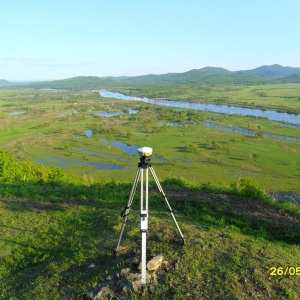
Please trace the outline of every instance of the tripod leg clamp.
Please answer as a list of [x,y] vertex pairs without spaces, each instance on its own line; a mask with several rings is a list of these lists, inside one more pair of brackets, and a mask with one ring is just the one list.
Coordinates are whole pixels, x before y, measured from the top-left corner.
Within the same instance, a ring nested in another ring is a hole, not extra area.
[[126,206],[122,212],[121,212],[120,216],[123,218],[128,216],[130,214],[128,213],[130,212],[126,213],[130,208],[130,206]]
[[147,232],[148,230],[148,216],[147,211],[142,211],[140,215],[141,219],[141,232]]

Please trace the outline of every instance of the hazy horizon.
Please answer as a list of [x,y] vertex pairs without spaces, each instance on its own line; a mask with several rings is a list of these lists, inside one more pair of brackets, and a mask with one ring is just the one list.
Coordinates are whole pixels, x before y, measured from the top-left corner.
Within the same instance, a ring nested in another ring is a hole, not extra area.
[[[112,78],[123,77],[121,76],[102,76],[82,75],[75,75],[75,76],[63,78],[38,79],[24,80],[9,80],[9,82],[14,83],[31,83],[36,82],[51,81],[60,80],[77,77],[100,77],[98,78],[105,77],[114,77]],[[196,68],[188,70],[181,72],[173,72],[154,74],[155,73],[147,74],[133,75],[127,77],[147,76],[148,75],[157,75],[172,74],[179,73],[177,74],[188,72],[192,70],[196,70],[195,69]],[[247,71],[244,69],[245,70],[240,69],[236,70],[231,70],[225,69],[232,72]],[[197,70],[200,70],[204,68],[221,68],[226,69],[222,67],[214,67],[208,66]],[[281,66],[283,67],[300,68],[300,67],[294,66]],[[265,66],[273,66],[271,65],[263,65],[261,66],[260,66],[253,68],[254,69]],[[0,80],[2,79],[6,80],[8,79],[2,78],[0,78]],[[252,70],[253,69],[248,69],[248,70]],[[277,65],[279,64],[275,64],[273,65]]]

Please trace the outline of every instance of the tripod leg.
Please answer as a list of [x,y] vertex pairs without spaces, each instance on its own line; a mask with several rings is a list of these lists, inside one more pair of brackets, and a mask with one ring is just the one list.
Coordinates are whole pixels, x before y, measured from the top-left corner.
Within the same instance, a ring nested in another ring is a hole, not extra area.
[[177,222],[171,207],[163,190],[152,166],[149,166],[149,168],[154,179],[158,188],[164,199],[166,205],[170,213],[177,228],[182,239],[182,240],[184,244],[184,237],[180,228]]
[[144,200],[143,189],[143,171],[142,169],[141,178],[141,215],[140,213],[141,221],[141,227],[142,245],[141,264],[142,262],[141,279],[141,280],[143,288],[146,284],[146,237],[148,229],[148,168],[145,168],[146,177],[145,180],[145,198]]
[[123,219],[123,224],[120,233],[117,245],[115,249],[113,251],[113,256],[115,257],[118,251],[122,238],[124,230],[126,225],[127,219],[129,214],[133,199],[137,186],[139,177],[141,172],[141,168],[138,168],[134,182],[133,186],[132,187],[129,199],[127,205],[124,209],[122,213],[121,212],[121,216]]

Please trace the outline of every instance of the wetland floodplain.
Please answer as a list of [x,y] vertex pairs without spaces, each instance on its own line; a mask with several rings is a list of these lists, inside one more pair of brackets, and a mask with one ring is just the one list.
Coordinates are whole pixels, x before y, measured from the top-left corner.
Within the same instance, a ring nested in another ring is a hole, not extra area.
[[[222,185],[228,185],[245,177],[253,177],[267,190],[279,195],[283,192],[296,193],[300,191],[300,160],[300,126],[298,122],[299,115],[274,112],[278,116],[288,116],[285,122],[276,120],[271,115],[271,111],[260,110],[264,117],[249,114],[248,110],[243,114],[232,114],[209,111],[207,107],[195,109],[193,105],[203,105],[199,103],[189,103],[181,101],[155,100],[151,101],[146,98],[126,96],[109,92],[110,98],[100,96],[98,92],[79,92],[29,90],[1,91],[0,112],[0,140],[1,148],[11,151],[19,158],[59,167],[82,176],[86,174],[95,178],[113,179],[117,177],[120,181],[127,181],[131,173],[133,174],[138,161],[137,148],[147,146],[154,148],[153,162],[157,167],[158,177],[162,180],[170,176],[177,176],[201,183],[213,182]],[[20,114],[9,114],[14,112],[27,112]],[[236,112],[240,112],[242,108],[238,107]],[[38,103],[31,99],[39,99]]]

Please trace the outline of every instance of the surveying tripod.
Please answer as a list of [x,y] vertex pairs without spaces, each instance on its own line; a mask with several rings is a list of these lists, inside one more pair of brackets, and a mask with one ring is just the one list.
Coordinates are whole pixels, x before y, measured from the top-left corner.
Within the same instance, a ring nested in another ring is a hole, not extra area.
[[[123,224],[120,233],[118,241],[117,246],[113,251],[113,255],[116,256],[120,245],[121,241],[128,217],[139,179],[141,184],[140,191],[141,206],[140,211],[140,230],[142,238],[142,251],[141,258],[142,266],[141,277],[142,285],[145,286],[146,284],[146,234],[148,230],[148,171],[149,169],[155,181],[159,191],[163,197],[167,208],[171,215],[181,237],[184,244],[184,237],[175,217],[171,207],[163,190],[159,181],[151,164],[152,148],[146,147],[137,149],[140,156],[140,160],[138,164],[138,168],[127,205],[122,212],[121,216],[123,219]],[[145,180],[143,179],[145,174]]]

